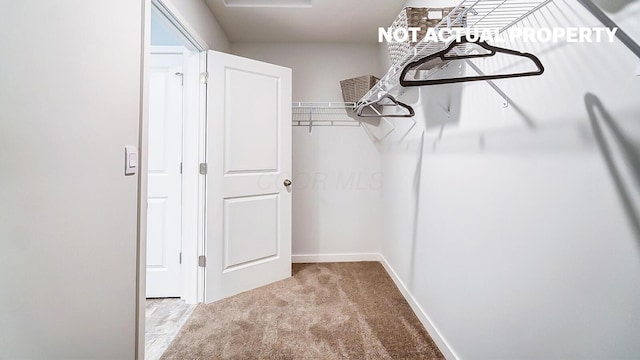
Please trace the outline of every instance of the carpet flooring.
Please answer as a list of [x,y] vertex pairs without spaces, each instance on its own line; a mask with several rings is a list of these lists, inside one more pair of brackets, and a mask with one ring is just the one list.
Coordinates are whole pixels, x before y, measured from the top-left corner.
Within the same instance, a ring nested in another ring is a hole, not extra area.
[[210,304],[198,305],[192,315],[163,355],[162,359],[407,359],[445,359],[379,262],[375,262],[349,263],[293,264],[293,277]]

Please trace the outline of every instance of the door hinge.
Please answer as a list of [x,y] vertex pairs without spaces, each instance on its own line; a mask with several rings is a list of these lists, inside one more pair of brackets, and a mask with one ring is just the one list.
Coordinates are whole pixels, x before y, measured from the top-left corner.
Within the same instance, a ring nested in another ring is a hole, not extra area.
[[183,164],[181,161],[180,166],[180,174],[183,174]]
[[208,84],[209,73],[207,72],[204,72],[200,73],[200,79],[201,83],[206,84]]
[[201,267],[206,267],[206,256],[199,256],[198,259],[198,266]]
[[199,171],[201,175],[206,175],[208,171],[208,168],[207,163],[200,163],[199,167]]
[[179,256],[179,264],[182,264],[182,254],[180,251]]

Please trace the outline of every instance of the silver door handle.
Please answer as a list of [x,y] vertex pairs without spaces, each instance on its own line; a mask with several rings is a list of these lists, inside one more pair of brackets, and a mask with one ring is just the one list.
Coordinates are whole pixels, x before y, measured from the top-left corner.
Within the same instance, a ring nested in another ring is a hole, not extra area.
[[283,183],[285,187],[291,186],[292,185],[292,181],[288,179],[285,179]]

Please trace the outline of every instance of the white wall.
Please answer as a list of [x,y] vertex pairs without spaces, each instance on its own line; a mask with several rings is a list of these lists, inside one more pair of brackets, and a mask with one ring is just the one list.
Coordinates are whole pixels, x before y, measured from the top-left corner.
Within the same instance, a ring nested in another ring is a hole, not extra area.
[[26,0],[22,1],[2,1],[0,15],[0,48],[2,52],[0,65],[0,229],[0,359],[132,359],[135,355],[136,316],[137,176],[124,177],[124,145],[137,145],[140,110],[142,1],[118,0],[109,2],[108,9],[85,1],[48,2]]
[[170,27],[165,20],[161,18],[162,15],[152,11],[150,22],[150,44],[153,46],[184,46],[185,42],[176,30]]
[[[640,331],[640,124],[640,77],[632,76],[639,61],[621,43],[609,44],[507,44],[511,47],[538,54],[547,69],[542,77],[504,80],[495,82],[513,99],[510,107],[503,110],[499,96],[484,82],[423,88],[416,106],[418,123],[412,130],[406,121],[379,148],[383,157],[385,232],[381,252],[459,359],[637,359],[640,349],[637,335]],[[597,21],[574,0],[554,2],[523,24],[529,26],[598,26]],[[626,19],[640,10],[640,2],[626,8]],[[443,108],[452,108],[449,121]],[[417,95],[413,89],[405,98]]]
[[372,44],[340,44],[318,43],[232,43],[232,53],[241,56],[289,67],[293,69],[293,101],[297,102],[332,101],[343,101],[340,86],[340,80],[362,75],[381,75],[378,45]]
[[[358,254],[379,252],[381,230],[380,217],[381,186],[380,159],[375,147],[361,127],[316,127],[310,135],[306,127],[293,127],[293,250],[294,260],[311,260],[298,255]],[[380,75],[380,69],[377,45],[327,44],[276,44],[242,43],[232,45],[232,52],[238,55],[293,68],[293,100],[297,102],[342,101],[339,80],[367,74]]]
[[160,0],[169,7],[177,18],[187,22],[189,30],[194,30],[207,44],[211,50],[215,50],[223,52],[230,52],[230,44],[226,34],[215,17],[211,12],[204,0]]

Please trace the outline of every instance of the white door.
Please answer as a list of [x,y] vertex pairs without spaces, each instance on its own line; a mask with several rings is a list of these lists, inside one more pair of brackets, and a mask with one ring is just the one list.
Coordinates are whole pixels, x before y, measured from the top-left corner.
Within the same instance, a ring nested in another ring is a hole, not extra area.
[[207,91],[207,159],[208,163],[207,186],[206,276],[205,300],[211,302],[291,276],[291,186],[284,185],[291,173],[291,69],[213,51],[209,51],[207,57],[208,80]]
[[178,49],[153,49],[150,57],[149,112],[148,194],[147,227],[147,260],[146,297],[180,297],[181,291],[180,253],[181,249],[181,179],[183,94],[182,90],[183,56],[182,50]]

